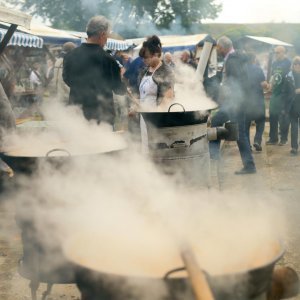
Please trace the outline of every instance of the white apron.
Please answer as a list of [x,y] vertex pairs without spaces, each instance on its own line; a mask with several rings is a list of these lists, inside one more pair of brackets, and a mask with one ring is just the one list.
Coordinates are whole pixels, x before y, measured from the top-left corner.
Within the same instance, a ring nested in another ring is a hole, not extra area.
[[[141,81],[139,88],[140,94],[140,103],[143,108],[143,106],[148,110],[152,111],[151,110],[155,111],[157,106],[157,99],[158,87],[156,83],[154,82],[153,77],[154,71],[153,73],[149,75],[145,74]],[[148,148],[148,140],[147,129],[146,124],[142,116],[140,116],[141,139],[142,145],[142,150],[144,153],[148,153],[149,149]]]

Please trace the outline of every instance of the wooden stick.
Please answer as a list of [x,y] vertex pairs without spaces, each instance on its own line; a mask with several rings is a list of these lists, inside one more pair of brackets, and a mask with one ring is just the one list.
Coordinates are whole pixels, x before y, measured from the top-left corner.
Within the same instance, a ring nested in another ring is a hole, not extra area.
[[206,279],[205,276],[202,271],[198,264],[193,252],[190,247],[186,246],[185,247],[181,249],[181,256],[184,263],[191,282],[193,291],[195,296],[195,300],[214,300],[214,297]]
[[136,105],[138,106],[140,105],[139,100],[134,97],[130,89],[128,87],[127,90],[127,95],[128,95],[130,100]]

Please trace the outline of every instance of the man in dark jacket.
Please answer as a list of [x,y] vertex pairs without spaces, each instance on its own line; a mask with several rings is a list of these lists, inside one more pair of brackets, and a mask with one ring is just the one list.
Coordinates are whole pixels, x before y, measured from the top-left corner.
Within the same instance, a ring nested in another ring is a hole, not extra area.
[[65,56],[63,67],[63,78],[65,82],[70,88],[70,96],[69,100],[70,104],[81,105],[85,118],[89,120],[94,119],[99,123],[103,121],[113,125],[115,115],[113,97],[113,92],[117,94],[124,94],[126,90],[124,85],[121,80],[120,68],[114,58],[103,50],[104,45],[106,44],[110,27],[109,21],[104,16],[95,16],[89,20],[86,31],[88,37],[86,42],[79,47],[73,50]]
[[[217,48],[218,54],[224,58],[224,64],[222,78],[218,99],[220,110],[212,117],[211,126],[214,127],[220,126],[229,120],[237,123],[238,125],[239,133],[237,142],[243,165],[242,169],[235,172],[236,175],[247,174],[251,174],[256,173],[256,169],[245,127],[246,96],[249,92],[248,81],[249,83],[248,72],[248,57],[242,53],[236,52],[233,47],[232,42],[228,37],[224,36],[217,41]],[[220,143],[217,141],[212,141],[210,144],[210,153],[212,159],[217,159],[219,155],[219,147]]]

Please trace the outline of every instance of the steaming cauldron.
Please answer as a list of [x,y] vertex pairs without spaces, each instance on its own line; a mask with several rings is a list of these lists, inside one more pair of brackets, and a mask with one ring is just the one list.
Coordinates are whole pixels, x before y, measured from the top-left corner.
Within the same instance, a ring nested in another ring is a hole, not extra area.
[[[40,282],[48,284],[48,288],[44,296],[50,293],[52,285],[58,283],[75,283],[74,269],[74,265],[64,257],[59,240],[55,241],[52,237],[48,237],[38,229],[42,228],[51,228],[55,225],[55,220],[50,220],[47,216],[42,218],[35,212],[35,203],[40,199],[30,199],[28,205],[21,203],[16,203],[17,212],[16,217],[16,221],[21,231],[23,250],[23,255],[19,262],[19,272],[21,276],[30,280],[30,285],[32,293],[32,299],[36,300],[36,293]],[[115,143],[111,144],[99,144],[91,142],[91,146],[84,148],[77,147],[72,144],[64,143],[60,143],[59,148],[53,149],[53,144],[46,145],[42,145],[42,148],[36,149],[32,144],[32,148],[22,149],[16,148],[5,151],[0,155],[3,159],[15,172],[15,174],[24,174],[29,175],[34,174],[40,164],[49,163],[53,165],[55,170],[65,167],[74,159],[78,160],[88,158],[95,159],[99,159],[99,155],[116,155],[121,151],[126,150],[126,144],[122,141],[121,137],[117,137],[118,133],[110,133],[116,137]],[[23,213],[24,205],[26,210],[26,217]],[[51,234],[51,229],[47,232]],[[15,188],[20,188],[16,185]]]
[[[101,253],[101,243],[110,243],[111,240],[102,240],[97,249],[92,252],[86,249],[95,243],[90,244],[84,239],[82,240],[80,235],[77,235],[75,239],[70,239],[64,247],[66,257],[78,266],[76,272],[76,282],[82,296],[82,300],[94,300],[98,299],[115,300],[138,300],[142,299],[161,300],[194,300],[194,298],[187,274],[183,268],[179,265],[173,265],[174,270],[163,270],[164,274],[158,275],[167,264],[170,269],[170,264],[161,258],[169,259],[164,255],[157,257],[156,266],[154,266],[153,256],[151,256],[149,265],[148,274],[144,273],[138,273],[135,264],[128,268],[126,273],[127,262],[132,259],[124,249],[120,249],[116,252],[113,249],[109,254]],[[280,259],[283,254],[283,248],[278,245],[278,247],[271,257],[263,263],[247,270],[211,276],[206,274],[208,282],[212,290],[216,300],[236,300],[265,299],[267,291],[271,283],[272,273],[276,262]],[[124,265],[118,268],[117,264],[120,263],[120,259],[116,253],[120,254],[124,252]],[[144,256],[137,255],[136,260],[136,264],[145,264],[145,262],[140,258]],[[81,250],[77,250],[81,239],[84,246]],[[154,274],[151,270],[157,266],[158,272]],[[97,254],[97,258],[92,254]],[[114,242],[111,243],[115,246]]]
[[0,156],[16,173],[23,173],[29,175],[35,172],[39,164],[43,164],[45,162],[49,162],[58,167],[69,162],[73,159],[79,159],[89,157],[93,159],[99,157],[99,155],[116,155],[127,148],[126,143],[121,138],[117,132],[112,132],[111,135],[112,139],[115,139],[115,143],[107,145],[104,140],[101,145],[94,141],[90,141],[90,145],[82,147],[79,141],[77,146],[69,142],[61,142],[59,141],[55,143],[42,144],[37,140],[36,144],[31,145],[30,149],[26,148],[11,147],[7,149],[2,149]]
[[233,134],[233,126],[229,130],[223,127],[215,128],[216,132],[212,135],[208,134],[207,122],[209,113],[208,111],[192,110],[186,111],[182,104],[177,103],[173,103],[169,108],[167,112],[154,112],[142,111],[140,112],[146,124],[147,129],[148,141],[149,155],[159,166],[166,174],[180,174],[180,180],[192,185],[199,186],[210,186],[210,157],[208,143],[209,140],[225,138],[229,138],[236,141],[237,133]]
[[[176,174],[180,176],[180,180],[189,184],[202,185],[208,186],[210,175],[210,160],[208,148],[207,131],[207,126],[208,112],[203,113],[199,111],[185,111],[184,107],[180,104],[174,103],[169,108],[167,112],[140,112],[145,121],[147,129],[149,154],[150,156],[166,174]],[[180,111],[173,111],[179,106]]]

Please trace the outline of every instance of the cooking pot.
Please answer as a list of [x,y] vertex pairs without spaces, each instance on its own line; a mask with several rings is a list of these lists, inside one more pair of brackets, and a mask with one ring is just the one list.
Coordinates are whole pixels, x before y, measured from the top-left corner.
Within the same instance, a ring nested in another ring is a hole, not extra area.
[[207,127],[208,111],[199,111],[186,110],[182,104],[178,103],[174,103],[169,107],[167,112],[141,112],[142,116],[145,121],[147,129],[148,149],[148,154],[161,170],[166,174],[171,175],[175,175],[176,180],[187,185],[196,186],[201,186],[206,187],[210,185],[210,166],[207,132]]
[[88,145],[80,145],[80,139],[78,143],[64,142],[59,141],[46,144],[39,141],[37,136],[36,144],[29,145],[25,147],[19,147],[16,145],[11,145],[3,149],[0,153],[0,157],[16,172],[28,174],[32,174],[36,169],[40,163],[49,162],[56,165],[58,167],[63,165],[69,162],[73,159],[77,159],[89,157],[97,157],[100,155],[116,155],[127,148],[126,143],[119,137],[120,133],[114,132],[112,135],[113,143],[105,143],[105,141],[93,141]]
[[[90,250],[90,245],[85,238],[82,239],[78,234],[75,239],[69,239],[64,246],[64,250],[65,256],[77,266],[76,273],[76,283],[82,295],[82,300],[94,300],[98,299],[115,300],[161,299],[168,300],[194,300],[194,298],[188,276],[181,261],[177,261],[172,268],[168,257],[163,255],[157,257],[155,267],[155,261],[147,262],[153,268],[157,267],[158,272],[154,274],[148,268],[149,274],[136,272],[139,263],[143,266],[142,255],[137,255],[135,262],[126,274],[126,268],[124,268],[131,259],[126,251],[124,253],[124,266],[115,266],[121,261],[117,254],[118,250],[113,249],[107,254],[101,252],[101,245],[107,245],[111,240],[101,240],[97,249]],[[282,245],[276,243],[276,250],[265,262],[251,268],[239,271],[233,271],[232,273],[216,274],[212,275],[205,273],[210,287],[213,293],[215,300],[233,300],[266,299],[258,297],[265,296],[270,285],[273,271],[275,264],[282,256],[284,251]],[[85,245],[80,251],[79,247],[80,243]],[[119,249],[120,254],[125,249]],[[167,267],[163,272],[158,275],[165,267]],[[92,253],[97,254],[96,258]],[[97,235],[93,238],[97,239]]]
[[[208,116],[208,112],[198,111],[186,111],[183,105],[179,103],[173,103],[169,108],[167,112],[158,112],[140,111],[140,112],[144,119],[146,123],[149,122],[154,126],[158,128],[163,127],[183,126],[200,124],[207,123]],[[174,107],[181,108],[179,112],[177,108],[174,112]]]

